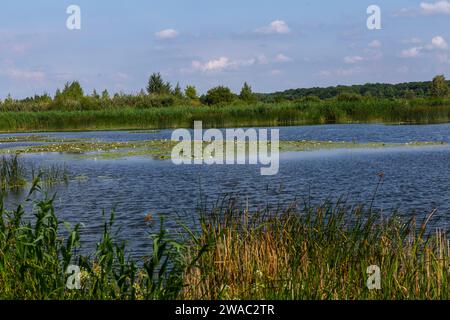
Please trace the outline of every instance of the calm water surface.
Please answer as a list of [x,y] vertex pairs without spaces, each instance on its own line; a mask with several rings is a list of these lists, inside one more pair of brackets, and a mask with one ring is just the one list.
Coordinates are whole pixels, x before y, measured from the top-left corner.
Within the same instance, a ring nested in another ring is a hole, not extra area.
[[[439,210],[432,226],[447,228],[450,221],[450,147],[446,146],[367,150],[334,150],[281,154],[279,175],[273,176],[261,176],[259,166],[175,166],[169,161],[158,161],[145,157],[133,157],[117,160],[94,160],[66,154],[42,154],[25,156],[26,161],[45,166],[54,163],[66,163],[72,178],[69,184],[56,188],[56,205],[59,216],[66,221],[83,223],[83,235],[86,247],[92,247],[98,239],[103,221],[102,212],[115,211],[122,237],[126,238],[134,255],[148,254],[150,247],[148,236],[150,231],[144,222],[144,217],[148,214],[165,216],[169,226],[176,227],[177,220],[195,227],[196,210],[203,197],[211,203],[228,193],[237,193],[253,207],[308,201],[318,204],[325,200],[348,199],[349,204],[370,203],[379,179],[377,174],[383,170],[386,178],[376,197],[375,206],[387,214],[398,208],[404,216],[417,215],[423,217],[435,209]],[[279,128],[281,140],[311,140],[401,143],[413,141],[439,141],[450,142],[450,125],[406,126],[366,125],[341,125],[286,127]],[[102,132],[46,133],[41,135],[63,138],[84,138],[102,141],[128,141],[158,139],[170,139],[171,129],[154,132]],[[12,195],[6,200],[9,208],[20,201],[22,195]],[[33,143],[2,143],[0,148],[29,145]],[[16,136],[22,134],[0,136]]]

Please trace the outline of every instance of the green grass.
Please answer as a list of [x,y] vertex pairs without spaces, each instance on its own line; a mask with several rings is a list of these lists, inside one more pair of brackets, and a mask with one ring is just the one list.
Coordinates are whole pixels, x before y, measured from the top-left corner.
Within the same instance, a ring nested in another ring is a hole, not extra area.
[[[34,221],[24,218],[30,215],[21,205],[12,211],[6,211],[2,204],[0,214],[0,299],[164,299],[175,298],[181,287],[177,260],[178,254],[177,247],[173,241],[169,241],[163,228],[153,238],[154,247],[153,255],[146,260],[141,267],[126,257],[125,246],[114,241],[111,230],[114,216],[104,222],[103,233],[95,251],[90,257],[77,254],[80,242],[80,225],[72,227],[58,220],[53,204],[54,198],[45,198],[34,203]],[[81,267],[82,288],[78,290],[67,290],[66,285],[68,276],[66,272],[69,266],[74,263]],[[34,180],[27,202],[31,202],[33,194],[40,192],[39,179]]]
[[48,166],[36,167],[32,166],[28,169],[20,155],[16,153],[8,156],[3,156],[0,160],[0,189],[2,192],[2,196],[10,191],[19,191],[24,189],[36,179],[39,178],[42,183],[47,189],[59,184],[69,182],[69,173],[68,168],[64,165],[55,164]]
[[65,164],[59,165],[61,164],[53,164],[46,167],[41,167],[37,168],[33,167],[31,169],[31,180],[33,181],[39,178],[43,185],[48,189],[61,184],[68,184],[70,179],[69,176],[69,170]]
[[[159,225],[150,215],[141,223],[148,223],[152,234],[153,250],[138,263],[126,257],[126,245],[113,237],[113,216],[106,221],[96,249],[89,256],[79,255],[80,229],[78,225],[71,227],[59,220],[50,197],[35,201],[34,220],[25,219],[29,214],[22,205],[10,212],[1,207],[0,216],[0,299],[260,299],[450,299],[449,271],[450,255],[446,230],[429,234],[428,219],[417,225],[414,218],[407,222],[395,215],[384,219],[369,207],[348,208],[345,204],[326,204],[316,207],[291,205],[279,210],[249,210],[234,199],[226,199],[212,208],[203,210],[198,219],[198,229],[187,229],[176,238],[166,230],[163,220]],[[68,276],[65,272],[71,263],[81,267],[81,287],[78,291],[65,288]],[[381,290],[368,290],[366,268],[375,264],[381,268]],[[39,180],[35,179],[30,195],[40,191]]]
[[3,156],[0,160],[0,189],[4,192],[10,190],[17,190],[22,188],[26,186],[25,173],[25,169],[22,163],[19,159],[18,154],[13,156]]
[[258,103],[251,105],[203,106],[174,106],[144,109],[129,107],[79,111],[44,111],[0,112],[0,131],[5,132],[100,130],[116,130],[153,129],[187,127],[192,127],[194,120],[203,121],[205,127],[281,126],[309,124],[342,123],[438,123],[450,121],[450,99],[380,99],[364,98],[357,101],[340,101],[336,99],[313,101],[304,100],[300,101],[276,103]]

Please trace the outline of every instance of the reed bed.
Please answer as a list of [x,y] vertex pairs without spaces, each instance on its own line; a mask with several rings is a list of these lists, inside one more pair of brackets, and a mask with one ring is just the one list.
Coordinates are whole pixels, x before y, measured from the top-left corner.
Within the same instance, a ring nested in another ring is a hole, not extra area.
[[[81,245],[80,226],[69,226],[58,219],[53,206],[53,199],[35,200],[34,219],[25,219],[29,214],[22,205],[10,212],[1,207],[0,216],[0,299],[121,299],[125,300],[146,299],[304,299],[325,300],[350,299],[449,299],[449,270],[450,256],[447,230],[432,231],[427,227],[432,217],[419,224],[413,218],[406,222],[395,214],[385,219],[368,208],[326,203],[317,207],[293,205],[275,210],[249,210],[235,199],[228,199],[208,210],[201,210],[198,229],[187,228],[176,238],[166,230],[164,220],[158,224],[150,215],[142,222],[151,225],[153,250],[138,262],[128,258],[126,245],[114,236],[114,216],[105,220],[104,227],[95,250],[89,255],[80,255],[79,250]],[[379,266],[381,273],[381,290],[369,290],[367,286],[367,268],[373,265]],[[80,267],[80,286],[76,290],[67,286],[70,274],[66,273],[70,264]],[[39,189],[39,179],[35,179],[28,202]]]
[[185,127],[191,127],[194,121],[203,121],[205,127],[281,126],[292,125],[338,123],[373,123],[377,122],[394,123],[437,123],[450,121],[450,101],[446,99],[377,99],[369,98],[356,101],[342,101],[334,99],[313,101],[305,100],[275,103],[236,104],[212,106],[204,106],[178,105],[155,108],[141,109],[128,106],[96,110],[63,111],[59,110],[14,112],[8,111],[0,112],[0,131],[6,132],[31,131],[107,130],[131,129],[155,129]]
[[[405,223],[395,214],[386,220],[369,208],[357,207],[352,209],[340,204],[327,204],[317,207],[304,206],[300,211],[295,205],[277,212],[265,211],[254,214],[232,203],[228,206],[201,218],[201,232],[190,251],[195,255],[206,246],[208,250],[201,257],[184,275],[185,287],[181,296],[190,299],[286,299],[290,300],[305,299],[321,300],[386,299],[450,299],[449,273],[450,261],[449,244],[446,231],[439,230],[434,233],[427,233],[427,221],[418,226],[413,218]],[[371,266],[378,266],[381,271],[381,290],[369,290],[367,283],[369,276],[366,269]]]
[[3,156],[0,161],[0,189],[4,192],[10,190],[17,190],[22,188],[26,186],[25,173],[25,169],[22,163],[19,159],[17,155],[9,156],[10,157]]
[[70,179],[70,175],[68,167],[64,164],[60,165],[61,164],[53,164],[46,167],[35,168],[37,167],[31,167],[31,180],[33,181],[39,178],[41,182],[45,187],[50,188],[60,184],[68,184]]
[[0,189],[3,195],[7,194],[10,191],[20,191],[26,189],[35,179],[39,178],[43,186],[50,188],[62,183],[69,183],[69,171],[66,165],[53,164],[48,166],[37,167],[33,166],[28,166],[18,154],[13,154],[15,155],[3,156],[0,160]]

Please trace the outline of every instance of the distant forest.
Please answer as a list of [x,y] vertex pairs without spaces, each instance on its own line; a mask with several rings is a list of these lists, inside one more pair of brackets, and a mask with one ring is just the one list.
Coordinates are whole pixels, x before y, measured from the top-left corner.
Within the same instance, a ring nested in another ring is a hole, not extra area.
[[[431,81],[425,81],[423,82],[413,82],[396,84],[370,83],[362,85],[357,85],[345,86],[341,85],[332,87],[327,87],[323,88],[319,87],[294,89],[278,92],[266,94],[258,94],[259,100],[266,102],[273,102],[287,100],[296,100],[308,97],[315,97],[323,99],[333,98],[343,94],[358,95],[369,97],[384,98],[422,98],[430,96],[430,91]],[[447,85],[450,86],[450,81],[446,81]]]

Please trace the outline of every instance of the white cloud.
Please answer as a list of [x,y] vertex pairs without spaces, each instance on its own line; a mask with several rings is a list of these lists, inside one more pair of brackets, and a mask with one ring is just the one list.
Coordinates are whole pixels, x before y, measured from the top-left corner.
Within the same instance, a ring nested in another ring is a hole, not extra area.
[[256,32],[262,34],[287,34],[291,31],[289,27],[285,21],[281,20],[276,20],[272,22],[267,26],[257,29]]
[[197,60],[192,62],[192,71],[213,72],[219,72],[223,71],[227,69],[237,69],[241,67],[248,67],[254,65],[257,61],[257,59],[237,60],[231,61],[228,57],[222,56],[222,57],[204,62],[198,61]]
[[439,49],[444,50],[448,48],[448,45],[444,38],[441,36],[436,36],[434,37],[433,37],[431,45],[432,47],[432,49]]
[[402,16],[405,17],[415,17],[419,15],[433,15],[446,14],[450,14],[450,2],[446,0],[441,0],[434,2],[421,2],[419,7],[413,8],[403,8],[393,15],[396,17]]
[[318,73],[319,76],[322,77],[326,78],[334,76],[343,77],[353,76],[359,74],[363,72],[363,69],[359,67],[352,67],[350,68],[340,68],[332,70],[323,70]]
[[369,47],[372,48],[380,48],[382,45],[381,41],[377,40],[373,40],[373,41],[369,43]]
[[[226,56],[224,56],[214,59],[206,61],[205,62],[196,60],[192,62],[190,71],[213,72],[220,72],[225,70],[238,69],[242,67],[248,67],[256,65],[268,65],[272,63],[285,63],[295,61],[290,57],[284,54],[280,53],[275,56],[270,58],[263,54],[256,56],[258,57],[247,59],[242,59],[232,60]],[[183,72],[189,73],[189,69],[183,69]]]
[[263,55],[259,55],[257,58],[258,63],[262,65],[265,65],[269,64],[269,60],[266,56],[262,54]]
[[229,67],[230,63],[228,58],[226,57],[220,57],[220,58],[203,63],[199,61],[193,61],[192,63],[192,67],[197,70],[200,70],[204,72],[219,71],[221,71],[228,67]]
[[418,12],[418,10],[414,9],[407,8],[403,8],[401,9],[395,13],[394,12],[394,17],[413,17],[417,16]]
[[275,62],[279,62],[281,63],[285,62],[289,62],[293,61],[293,59],[285,55],[280,53],[281,54],[276,55],[275,60],[274,58]]
[[252,59],[242,60],[233,61],[231,64],[232,67],[246,67],[253,66],[257,61],[257,59],[251,58]]
[[420,4],[421,12],[425,14],[431,15],[436,14],[450,14],[450,2],[443,0],[445,1],[438,1],[434,3],[423,2]]
[[447,50],[449,46],[448,45],[445,39],[441,36],[436,36],[432,38],[431,43],[426,45],[427,46],[417,46],[407,49],[403,50],[400,55],[401,57],[406,58],[415,58],[419,57],[422,53],[424,51],[446,50]]
[[16,69],[18,68],[7,69],[6,74],[11,80],[26,81],[31,81],[40,82],[46,79],[46,75],[44,72],[40,71],[35,71]]
[[412,38],[401,41],[406,44],[410,44],[417,45],[422,43],[422,40],[420,38],[414,37]]
[[423,49],[423,47],[411,47],[413,48],[406,49],[401,52],[400,56],[404,58],[416,58],[420,56]]
[[[0,51],[4,51],[9,52],[16,54],[22,54],[26,53],[31,46],[31,44],[21,43],[0,43]],[[2,41],[1,39],[0,42]]]
[[179,32],[177,30],[173,29],[166,29],[155,33],[155,37],[158,39],[171,39],[176,38],[179,34]]
[[363,61],[364,59],[363,57],[359,56],[346,56],[344,59],[344,63],[349,64],[355,64]]
[[336,70],[336,74],[339,76],[350,76],[358,74],[362,72],[362,69],[358,67],[354,67],[356,68],[340,68]]
[[280,70],[278,69],[274,69],[270,71],[270,74],[274,76],[278,76],[283,74],[284,73]]

